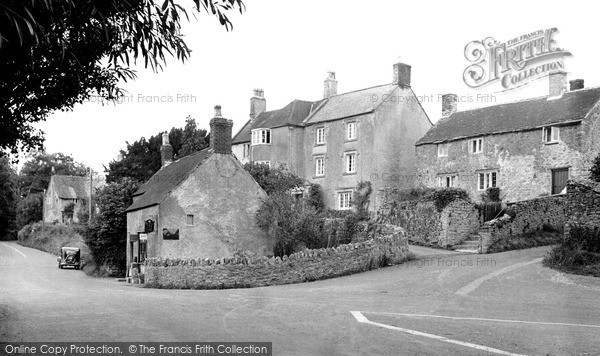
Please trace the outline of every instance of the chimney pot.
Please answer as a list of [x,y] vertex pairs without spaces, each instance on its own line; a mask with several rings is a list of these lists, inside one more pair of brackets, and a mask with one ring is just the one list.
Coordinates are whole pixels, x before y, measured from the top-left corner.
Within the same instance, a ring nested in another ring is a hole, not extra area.
[[393,65],[393,83],[402,87],[410,87],[411,77],[411,66],[400,62]]
[[218,104],[215,108],[215,117],[210,120],[210,146],[214,153],[225,154],[231,154],[232,136],[232,131],[233,121],[221,117],[221,108]]
[[266,100],[264,97],[264,89],[253,89],[253,95],[250,100],[250,113],[249,115],[252,123],[256,118],[261,113],[266,111]]
[[584,89],[584,80],[582,79],[575,79],[570,81],[569,80],[570,87],[570,91],[581,90],[579,89]]
[[167,134],[166,132],[162,134],[162,145],[160,149],[161,155],[161,164],[163,167],[168,165],[168,164],[172,163],[173,159],[173,149],[169,142],[168,132]]
[[558,98],[562,96],[566,90],[566,86],[567,80],[566,81],[567,74],[563,71],[557,71],[549,75],[549,98]]
[[326,99],[332,96],[337,95],[337,85],[338,83],[335,77],[335,72],[331,71],[327,71],[327,77],[324,82],[324,99]]
[[458,97],[456,94],[445,94],[443,95],[442,96],[442,118],[445,118],[450,116],[457,111],[457,107]]

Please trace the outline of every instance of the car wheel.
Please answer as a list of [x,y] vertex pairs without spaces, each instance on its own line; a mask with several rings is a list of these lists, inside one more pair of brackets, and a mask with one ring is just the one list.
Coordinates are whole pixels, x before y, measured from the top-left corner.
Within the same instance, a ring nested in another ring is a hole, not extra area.
[[60,267],[58,268],[63,269],[63,266],[61,265],[58,266]]

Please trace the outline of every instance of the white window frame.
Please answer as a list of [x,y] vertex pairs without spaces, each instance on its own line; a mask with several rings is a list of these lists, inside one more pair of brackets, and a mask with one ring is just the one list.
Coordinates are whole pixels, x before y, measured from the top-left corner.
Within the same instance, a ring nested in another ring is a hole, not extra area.
[[255,161],[252,163],[257,164],[262,164],[267,165],[270,169],[271,167],[271,161],[266,160],[263,160],[259,161]]
[[325,143],[325,127],[318,127],[317,129],[316,127],[315,136],[316,134],[315,141],[316,145],[324,145]]
[[325,157],[323,156],[319,156],[315,157],[315,177],[324,177],[325,175],[325,171],[324,167],[325,163]]
[[252,146],[257,145],[270,145],[272,141],[271,129],[262,128],[260,129],[256,129],[252,130]]
[[355,121],[351,121],[346,123],[346,139],[349,141],[358,139],[357,138],[357,122]]
[[248,158],[250,155],[250,144],[246,143],[244,144],[243,145],[243,158]]
[[556,126],[551,126],[547,127],[542,128],[542,139],[544,143],[554,143],[559,142],[560,138],[560,127]]
[[356,164],[357,152],[355,151],[350,151],[348,152],[344,152],[344,173],[347,174],[355,174],[356,172]]
[[449,147],[448,143],[438,143],[437,146],[437,153],[438,157],[447,157],[448,155],[448,147]]
[[477,191],[484,191],[488,188],[493,188],[498,187],[498,171],[487,171],[483,172],[477,172]]
[[468,149],[469,153],[474,154],[478,154],[483,152],[483,138],[477,138],[469,140]]
[[456,187],[456,183],[458,180],[458,175],[456,174],[443,174],[445,175],[441,175],[437,176],[437,186],[443,188],[452,187]]
[[352,207],[353,195],[353,191],[351,190],[347,190],[343,191],[339,191],[337,195],[337,203],[338,210],[350,210]]

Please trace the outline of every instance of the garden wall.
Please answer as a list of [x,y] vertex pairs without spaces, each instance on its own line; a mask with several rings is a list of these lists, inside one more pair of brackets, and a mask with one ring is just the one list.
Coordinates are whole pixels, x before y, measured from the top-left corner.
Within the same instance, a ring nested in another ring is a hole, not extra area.
[[361,272],[388,265],[398,264],[406,261],[408,252],[408,241],[406,232],[400,227],[390,227],[393,232],[389,235],[375,238],[367,241],[342,245],[335,248],[302,251],[282,258],[257,257],[253,258],[239,257],[214,260],[202,259],[146,259],[145,282],[146,286],[156,288],[197,289],[210,289],[255,287],[305,282],[336,277]]
[[[507,242],[511,240],[524,238],[542,231],[558,231],[562,232],[567,219],[567,199],[565,195],[555,195],[542,197],[510,203],[507,204],[507,212],[504,216],[485,223],[489,228],[489,234],[481,234],[483,251],[487,251],[490,246],[501,241]],[[547,243],[555,243],[554,238]]]
[[459,244],[478,231],[479,225],[479,215],[473,203],[463,199],[457,199],[449,203],[440,211],[434,201],[426,200],[398,201],[391,199],[382,199],[383,201],[375,217],[378,222],[399,226],[405,229],[409,237],[410,242],[422,245],[431,246],[450,247]]
[[582,226],[596,228],[600,228],[600,184],[588,184],[571,181],[569,181],[567,185],[567,193],[566,197],[567,201],[569,216],[565,228],[565,236],[568,236],[571,226]]

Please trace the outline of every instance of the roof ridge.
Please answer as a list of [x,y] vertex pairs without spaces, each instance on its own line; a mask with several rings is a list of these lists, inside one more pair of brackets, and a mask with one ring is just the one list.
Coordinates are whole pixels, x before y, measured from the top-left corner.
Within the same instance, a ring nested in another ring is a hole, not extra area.
[[[531,101],[543,99],[549,97],[549,95],[543,95],[529,98],[514,100],[496,104],[494,105],[471,108],[463,110],[459,110],[452,114],[463,112],[467,112],[471,111],[484,109],[491,108],[503,105],[513,104],[527,101]],[[578,89],[573,91],[567,91],[560,97],[557,99],[561,99],[564,95],[568,94],[577,93],[594,89],[600,89],[600,85],[595,87],[591,87],[582,89]]]
[[324,98],[327,99],[334,97],[348,94],[355,93],[360,91],[367,90],[380,87],[387,86],[396,86],[396,84],[392,83],[386,83],[388,84],[384,84],[376,85],[360,89],[358,89],[342,93],[330,96],[329,98]]

